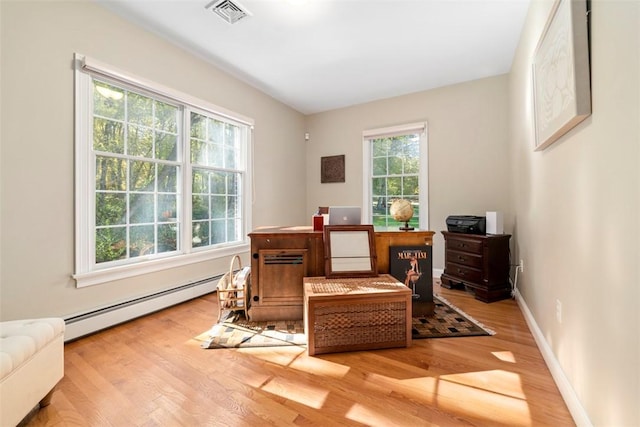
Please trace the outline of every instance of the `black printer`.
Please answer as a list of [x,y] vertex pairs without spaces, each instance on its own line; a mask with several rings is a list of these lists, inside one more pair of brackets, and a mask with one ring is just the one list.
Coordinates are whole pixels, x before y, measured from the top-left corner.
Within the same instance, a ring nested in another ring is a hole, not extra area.
[[486,235],[486,217],[482,216],[460,215],[452,215],[447,217],[446,222],[448,231],[451,232]]

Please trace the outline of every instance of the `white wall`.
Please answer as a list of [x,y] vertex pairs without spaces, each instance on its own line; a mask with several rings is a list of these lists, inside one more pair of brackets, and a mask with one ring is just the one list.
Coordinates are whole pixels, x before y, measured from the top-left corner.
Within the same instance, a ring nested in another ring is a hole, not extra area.
[[[640,363],[640,322],[638,317],[640,298],[640,225],[640,1],[592,1],[591,28],[592,116],[542,152],[533,152],[531,100],[531,63],[534,51],[552,5],[551,0],[532,2],[510,78],[510,115],[511,178],[514,184],[512,201],[515,214],[516,257],[525,259],[525,269],[519,284],[520,291],[560,366],[592,423],[598,426],[640,426]],[[562,304],[562,323],[556,319],[556,301]]]
[[[508,109],[508,76],[498,76],[312,115],[306,120],[311,139],[307,144],[307,211],[310,216],[319,206],[338,205],[361,205],[363,184],[362,169],[362,131],[420,121],[427,121],[429,152],[429,230],[435,231],[433,269],[444,269],[444,243],[440,231],[446,230],[446,216],[455,214],[485,215],[486,211],[502,211],[505,216],[505,233],[511,232],[513,221],[509,200]],[[320,183],[320,158],[324,156],[345,154],[346,174],[345,183]]]
[[255,195],[253,225],[301,223],[307,219],[305,209],[305,166],[300,162],[290,162],[291,158],[304,159],[304,116],[187,52],[124,20],[91,1],[0,1],[2,79],[1,84],[1,210],[0,320],[37,316],[68,316],[180,285],[224,272],[228,269],[228,259],[219,259],[112,283],[77,289],[71,275],[74,271],[74,148],[73,81],[72,61],[74,52],[81,53],[143,78],[157,82],[248,117],[255,119]]

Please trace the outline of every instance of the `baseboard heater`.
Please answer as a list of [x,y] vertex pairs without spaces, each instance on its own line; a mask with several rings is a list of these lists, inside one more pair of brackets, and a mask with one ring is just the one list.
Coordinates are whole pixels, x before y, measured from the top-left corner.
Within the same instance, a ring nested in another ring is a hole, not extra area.
[[[219,279],[223,275],[218,275],[170,289],[116,304],[74,316],[65,319],[65,343],[116,325],[198,297],[213,292]],[[212,320],[215,317],[212,312]]]

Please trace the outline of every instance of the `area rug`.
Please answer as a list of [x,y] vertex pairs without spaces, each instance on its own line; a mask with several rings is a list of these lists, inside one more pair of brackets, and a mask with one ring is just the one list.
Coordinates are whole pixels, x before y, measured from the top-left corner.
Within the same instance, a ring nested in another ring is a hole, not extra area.
[[[208,331],[195,338],[201,342],[201,347],[207,349],[262,347],[285,346],[306,346],[306,339],[302,320],[280,321],[247,321],[242,313],[230,313],[221,322],[216,324]],[[471,317],[442,297],[434,296],[434,315],[426,317],[416,317],[412,319],[412,339],[482,336],[494,335],[495,333]]]

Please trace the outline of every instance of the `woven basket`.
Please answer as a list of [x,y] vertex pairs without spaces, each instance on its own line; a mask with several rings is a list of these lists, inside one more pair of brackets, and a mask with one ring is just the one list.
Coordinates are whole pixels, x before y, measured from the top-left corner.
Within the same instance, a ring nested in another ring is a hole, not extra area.
[[[237,311],[243,311],[246,319],[249,319],[248,309],[250,278],[250,272],[249,267],[243,268],[239,255],[234,255],[230,262],[229,271],[220,278],[217,285],[217,292],[219,303],[218,323],[221,320],[224,310]],[[238,272],[234,274],[234,266],[237,261],[238,267]]]

